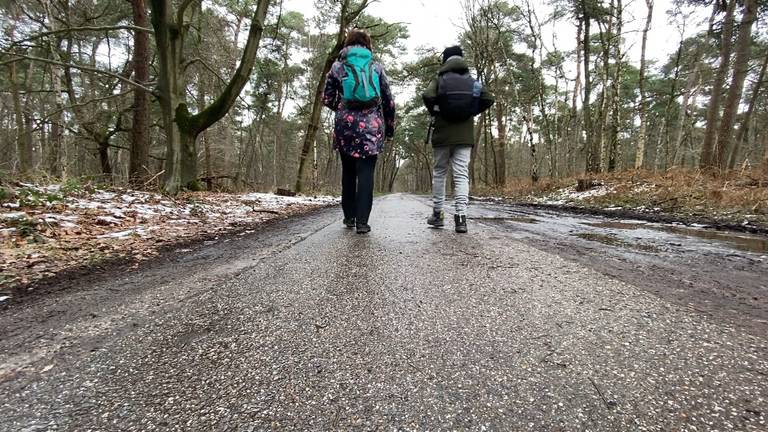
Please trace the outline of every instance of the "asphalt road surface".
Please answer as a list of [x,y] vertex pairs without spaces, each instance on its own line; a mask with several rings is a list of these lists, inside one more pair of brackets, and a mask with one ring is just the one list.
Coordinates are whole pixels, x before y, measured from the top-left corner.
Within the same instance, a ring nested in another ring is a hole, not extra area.
[[469,235],[427,228],[424,220],[429,211],[425,198],[393,194],[375,202],[371,235],[359,235],[342,227],[339,209],[327,209],[240,235],[224,237],[173,254],[142,267],[77,279],[0,310],[0,431],[311,430],[703,431],[768,431],[768,310],[766,303],[768,260],[764,239],[628,221],[614,221],[487,203],[472,204]]

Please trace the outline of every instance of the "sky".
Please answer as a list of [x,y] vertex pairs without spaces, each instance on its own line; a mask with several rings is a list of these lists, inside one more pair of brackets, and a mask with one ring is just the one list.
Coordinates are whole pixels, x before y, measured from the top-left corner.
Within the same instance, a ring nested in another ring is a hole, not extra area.
[[[463,19],[462,0],[380,0],[370,6],[367,12],[390,22],[406,22],[411,36],[406,43],[409,52],[406,58],[412,59],[416,48],[424,45],[442,49],[457,42]],[[675,8],[671,0],[656,0],[655,4],[651,30],[648,36],[647,58],[663,64],[676,49],[680,40],[678,26],[668,22],[667,11]],[[644,0],[625,0],[624,29],[625,47],[633,64],[639,65],[640,58],[642,29],[645,23],[647,8]],[[550,50],[553,46],[552,38],[554,34],[558,48],[562,50],[571,50],[575,48],[576,28],[563,20],[558,23],[556,31],[552,24],[543,29],[545,43]],[[284,4],[285,10],[296,10],[310,17],[315,13],[314,0],[285,0]],[[706,27],[707,10],[700,10],[689,25],[686,33],[689,35]],[[536,12],[540,20],[544,20],[551,10],[544,0],[531,0]],[[511,5],[518,0],[508,0]]]

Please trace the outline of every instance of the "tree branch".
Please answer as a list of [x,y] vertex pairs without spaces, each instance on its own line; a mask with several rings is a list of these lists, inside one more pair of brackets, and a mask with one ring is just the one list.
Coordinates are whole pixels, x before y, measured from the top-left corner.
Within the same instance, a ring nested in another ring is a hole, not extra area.
[[14,56],[18,58],[0,62],[0,66],[4,66],[9,64],[18,62],[24,59],[34,61],[62,66],[105,75],[115,78],[125,83],[148,92],[154,95],[155,93],[153,90],[127,78],[118,74],[86,66],[62,62],[54,60],[4,51],[0,51],[0,54],[5,55]]
[[123,30],[140,31],[142,32],[153,33],[152,29],[131,25],[119,25],[115,26],[88,26],[63,28],[51,31],[42,32],[21,40],[12,42],[10,46],[14,46],[49,36],[63,33],[66,34],[74,32],[99,32]]
[[46,115],[43,119],[47,120],[56,115],[62,112],[69,110],[86,106],[90,104],[107,100],[124,96],[131,94],[134,90],[128,90],[128,91],[116,94],[112,94],[107,96],[89,100],[84,102],[77,103],[64,107]]
[[180,5],[178,10],[177,13],[177,25],[180,27],[184,25],[184,15],[186,11],[186,9],[194,3],[201,0],[184,0],[182,4]]
[[197,133],[205,130],[224,116],[240,95],[240,93],[250,77],[251,72],[255,63],[256,56],[264,28],[264,24],[270,0],[260,0],[253,15],[247,42],[237,69],[224,91],[205,109],[190,118],[190,122]]

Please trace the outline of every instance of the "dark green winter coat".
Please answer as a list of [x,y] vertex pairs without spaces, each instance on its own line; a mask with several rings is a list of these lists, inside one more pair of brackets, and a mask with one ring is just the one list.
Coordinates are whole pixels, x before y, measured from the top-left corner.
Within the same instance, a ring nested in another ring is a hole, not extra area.
[[[440,117],[439,113],[435,113],[434,108],[436,104],[438,79],[434,78],[422,96],[425,104],[431,115],[435,117],[432,139],[433,146],[467,145],[474,146],[474,117],[459,123],[451,123]],[[448,59],[439,70],[438,75],[441,75],[447,72],[455,72],[461,74],[469,73],[469,68],[464,58],[456,56]],[[494,96],[483,86],[480,98],[480,109],[482,113],[494,104]]]

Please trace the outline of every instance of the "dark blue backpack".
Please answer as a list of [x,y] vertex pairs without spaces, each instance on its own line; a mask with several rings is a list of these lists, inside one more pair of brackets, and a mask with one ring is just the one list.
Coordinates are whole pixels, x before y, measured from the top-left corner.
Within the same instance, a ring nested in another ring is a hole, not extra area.
[[444,119],[450,122],[455,123],[463,122],[479,114],[480,112],[480,96],[482,91],[482,87],[481,83],[473,78],[469,73],[461,74],[454,72],[447,72],[439,76],[438,80],[437,103],[439,110],[439,115]]

